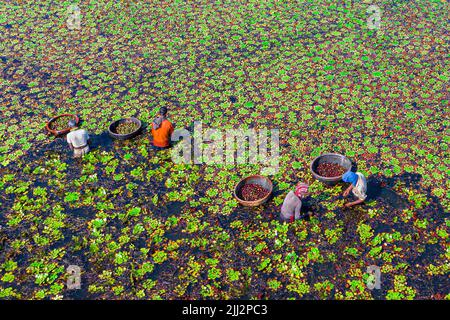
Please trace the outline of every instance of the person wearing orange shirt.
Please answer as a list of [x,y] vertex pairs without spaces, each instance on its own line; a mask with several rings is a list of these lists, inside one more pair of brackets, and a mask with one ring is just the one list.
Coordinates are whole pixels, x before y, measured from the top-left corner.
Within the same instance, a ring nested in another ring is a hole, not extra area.
[[166,107],[161,107],[158,117],[153,120],[151,133],[153,137],[153,147],[158,150],[168,149],[171,145],[170,140],[171,142],[171,136],[174,130],[172,123],[166,119],[167,111],[168,111]]

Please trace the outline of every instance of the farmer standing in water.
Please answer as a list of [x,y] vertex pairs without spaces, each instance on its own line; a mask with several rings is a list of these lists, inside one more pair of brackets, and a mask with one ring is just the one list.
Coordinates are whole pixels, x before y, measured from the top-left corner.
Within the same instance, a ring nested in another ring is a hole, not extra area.
[[153,147],[158,150],[161,150],[169,148],[171,144],[170,145],[171,136],[174,130],[172,123],[166,119],[167,111],[167,107],[161,107],[158,117],[153,120],[151,133],[153,137]]
[[354,201],[346,203],[344,207],[351,207],[358,204],[363,203],[367,197],[366,193],[367,191],[367,183],[366,179],[362,173],[358,172],[355,173],[351,171],[348,171],[341,177],[344,182],[350,183],[350,186],[344,191],[343,196],[346,197],[350,194],[350,191],[353,191],[354,196],[358,199]]
[[289,192],[284,200],[283,204],[281,208],[281,212],[280,216],[283,221],[288,221],[292,222],[301,218],[300,213],[301,208],[302,204],[301,198],[302,199],[309,195],[308,188],[310,186],[304,183],[300,183],[296,186],[295,191]]
[[89,152],[89,148],[88,141],[90,138],[87,131],[83,129],[78,129],[74,120],[70,120],[68,124],[71,131],[67,135],[67,141],[71,149],[74,153],[74,157],[77,158],[81,157]]

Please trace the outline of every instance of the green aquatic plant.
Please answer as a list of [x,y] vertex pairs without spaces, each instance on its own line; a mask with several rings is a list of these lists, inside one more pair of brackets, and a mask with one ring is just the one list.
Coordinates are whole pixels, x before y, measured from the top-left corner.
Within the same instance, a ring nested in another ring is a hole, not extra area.
[[331,244],[333,244],[337,242],[340,237],[341,233],[343,229],[341,228],[336,228],[338,229],[331,230],[327,229],[326,231],[325,229],[325,235],[327,239],[327,241]]
[[373,235],[374,234],[372,228],[368,225],[363,223],[359,225],[358,226],[358,231],[361,241],[363,244],[367,242]]
[[386,299],[391,300],[396,300],[405,299],[410,300],[414,298],[416,293],[415,290],[407,285],[407,279],[405,276],[401,275],[398,275],[394,276],[394,289],[388,291],[387,296],[386,294]]

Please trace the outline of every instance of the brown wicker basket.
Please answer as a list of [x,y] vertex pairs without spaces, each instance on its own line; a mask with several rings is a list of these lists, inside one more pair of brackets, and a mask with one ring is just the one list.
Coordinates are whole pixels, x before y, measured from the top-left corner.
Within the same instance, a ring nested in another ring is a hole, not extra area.
[[[264,176],[258,175],[253,175],[243,179],[238,183],[236,185],[233,194],[235,198],[238,202],[244,206],[250,206],[248,207],[258,206],[266,202],[269,198],[273,190],[273,186],[272,181],[268,178]],[[242,199],[238,196],[242,187],[247,184],[257,184],[261,186],[269,191],[266,196],[260,199],[253,201],[246,201]]]
[[334,177],[328,177],[320,176],[316,171],[317,166],[321,163],[333,163],[338,164],[344,168],[348,171],[350,171],[352,167],[352,163],[348,158],[343,155],[334,153],[328,153],[317,157],[311,161],[310,166],[310,171],[314,178],[328,185],[333,185],[337,183],[342,180],[342,175]]
[[77,126],[79,123],[79,118],[77,115],[73,114],[62,114],[52,118],[46,125],[45,127],[47,131],[55,136],[59,136],[67,133],[70,132],[71,128],[68,127],[64,129],[60,130],[53,130],[51,126],[54,121],[62,117],[66,117],[71,118],[74,120],[75,120]]

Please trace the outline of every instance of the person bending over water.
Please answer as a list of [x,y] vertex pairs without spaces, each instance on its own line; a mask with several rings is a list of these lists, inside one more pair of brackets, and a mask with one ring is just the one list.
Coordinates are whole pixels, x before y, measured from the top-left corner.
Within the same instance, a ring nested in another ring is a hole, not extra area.
[[356,201],[346,203],[344,207],[351,207],[355,205],[363,203],[367,197],[366,193],[367,191],[367,183],[366,179],[362,173],[358,172],[355,173],[350,170],[343,175],[342,180],[345,182],[350,183],[350,186],[344,191],[343,196],[346,197],[350,194],[351,190],[357,199]]
[[67,135],[66,139],[69,146],[74,153],[74,157],[77,158],[81,157],[89,152],[89,145],[88,143],[90,138],[87,131],[83,129],[78,129],[74,120],[70,120],[68,124],[71,131]]
[[309,186],[304,183],[300,183],[296,186],[295,191],[291,191],[287,194],[282,206],[280,216],[283,221],[288,221],[292,222],[301,218],[300,212],[302,205],[302,199],[309,195],[308,190]]

